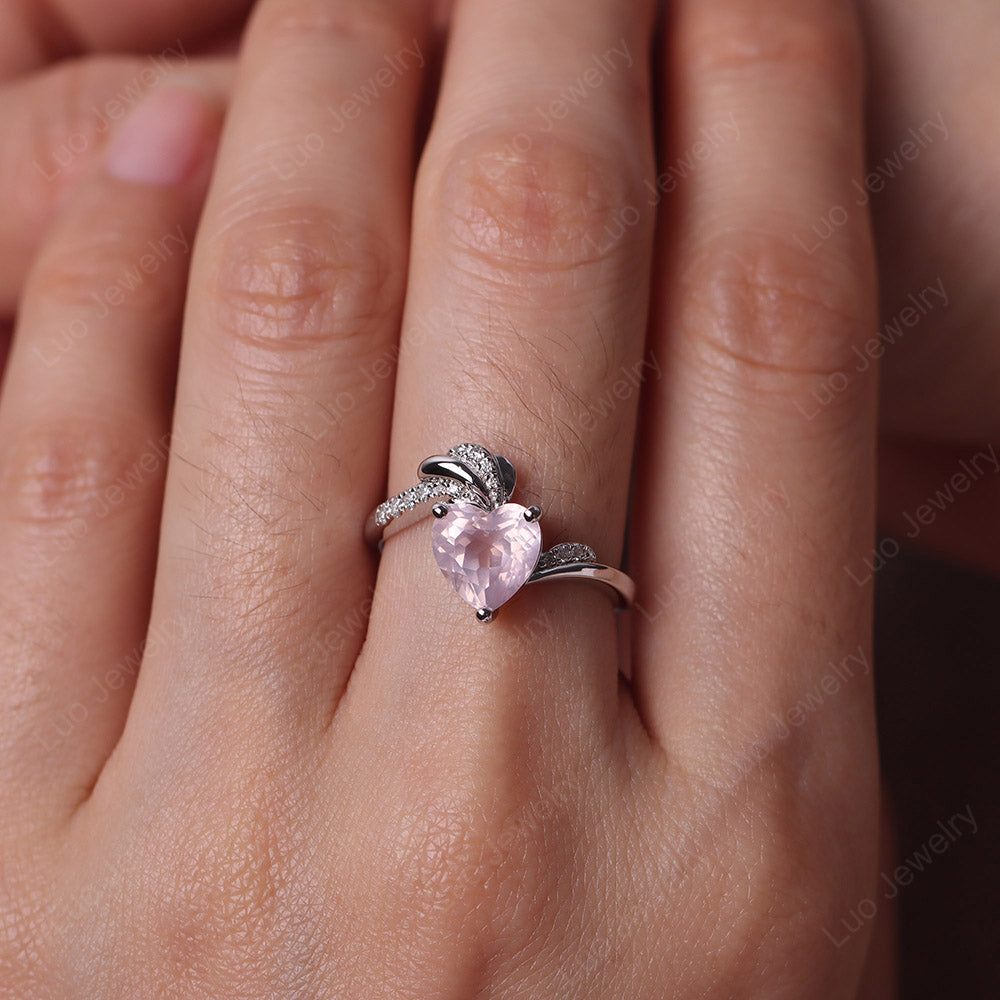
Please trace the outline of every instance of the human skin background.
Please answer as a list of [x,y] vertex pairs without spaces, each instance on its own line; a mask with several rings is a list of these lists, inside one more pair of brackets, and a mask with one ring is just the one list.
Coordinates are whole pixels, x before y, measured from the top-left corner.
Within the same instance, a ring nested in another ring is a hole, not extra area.
[[[904,220],[909,219],[917,220],[921,217],[920,216],[913,213],[908,213],[904,211],[900,211],[900,218]],[[920,164],[916,164],[915,169],[920,166]],[[911,175],[915,177],[918,175],[915,173]],[[930,162],[925,160],[921,162]],[[898,189],[896,190],[900,190],[902,189]],[[964,233],[963,236],[965,235]]]
[[[679,605],[657,620],[635,617],[634,696],[619,683],[614,623],[602,594],[554,588],[531,596],[531,608],[569,626],[526,635],[514,611],[483,633],[443,588],[418,533],[402,533],[383,554],[368,633],[332,651],[309,644],[314,631],[367,597],[373,566],[356,528],[383,489],[389,395],[385,381],[333,428],[317,400],[351,389],[373,346],[390,344],[398,326],[412,144],[400,125],[414,110],[414,90],[398,86],[344,142],[323,147],[286,188],[273,185],[268,142],[305,135],[334,88],[349,89],[417,29],[403,9],[388,23],[359,5],[350,20],[328,20],[321,5],[262,4],[222,146],[192,268],[158,567],[152,624],[184,623],[170,641],[147,650],[133,693],[122,688],[47,756],[2,755],[21,825],[36,834],[12,867],[13,961],[30,950],[37,994],[99,967],[92,993],[141,996],[172,987],[223,995],[300,992],[410,996],[632,995],[853,993],[867,935],[833,953],[820,931],[863,892],[873,874],[877,800],[869,667],[790,738],[769,719],[829,657],[867,659],[870,595],[837,577],[823,593],[802,584],[820,547],[831,561],[867,545],[872,527],[874,380],[804,430],[790,402],[874,320],[874,268],[865,213],[821,256],[807,261],[786,239],[787,214],[808,220],[862,165],[858,36],[847,12],[814,0],[807,11],[773,0],[774,22],[755,24],[743,4],[716,0],[725,31],[702,1],[679,6],[669,84],[679,98],[670,129],[682,149],[736,99],[746,141],[698,173],[669,238],[696,252],[662,271],[675,290],[656,320],[656,353],[672,360],[643,427],[672,414],[648,443],[679,462],[648,461],[643,506],[670,492],[672,519],[650,518],[646,537],[670,557],[637,550],[635,572],[653,594],[664,566],[685,578]],[[572,532],[611,554],[622,546],[628,471],[636,397],[603,422],[576,421],[575,399],[587,399],[642,353],[653,213],[607,245],[608,213],[639,194],[652,169],[645,61],[626,58],[593,100],[521,160],[505,155],[511,128],[579,72],[580,56],[628,38],[630,52],[645,53],[649,28],[611,1],[578,23],[571,0],[501,4],[467,0],[454,34],[449,77],[416,189],[415,234],[393,426],[392,488],[412,476],[412,458],[440,445],[440,424],[515,449],[525,496],[540,498],[551,536]],[[80,406],[108,405],[117,434],[152,435],[168,426],[170,395],[159,361],[172,341],[155,297],[132,298],[129,309],[96,316],[69,363],[45,368],[31,342],[87,305],[79,262],[109,272],[178,206],[178,192],[123,189],[106,176],[79,190],[26,293],[0,414],[0,446],[16,447],[41,414],[93,454],[104,438],[81,421]],[[15,642],[8,668],[36,682],[12,716],[11,745],[116,650],[140,642],[159,497],[151,484],[129,514],[142,520],[129,545],[100,543],[130,520],[101,521],[62,558],[41,602],[28,596],[41,582],[8,557],[2,591],[68,651]],[[31,462],[25,462],[17,516],[0,522],[6,552],[37,552],[49,535],[32,533]],[[749,518],[750,504],[771,477],[782,480],[791,507]],[[413,351],[431,304],[455,308],[460,336],[439,323]],[[92,570],[97,550],[123,561],[75,587],[69,567]],[[669,933],[677,912],[695,915],[683,935]],[[47,810],[72,814],[44,837]],[[73,865],[87,898],[73,894],[64,866]],[[85,642],[64,623],[86,617]],[[517,36],[517,14],[538,27]]]

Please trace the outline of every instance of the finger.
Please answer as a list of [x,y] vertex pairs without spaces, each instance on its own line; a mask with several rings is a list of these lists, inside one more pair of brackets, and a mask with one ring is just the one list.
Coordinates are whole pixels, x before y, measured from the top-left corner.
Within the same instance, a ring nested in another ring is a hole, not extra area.
[[5,800],[16,799],[33,813],[75,805],[83,798],[121,731],[147,626],[172,393],[179,320],[191,237],[206,181],[219,113],[196,91],[174,88],[151,97],[125,125],[110,150],[106,169],[84,181],[32,270],[20,313],[0,407],[0,667],[2,753],[0,759]]
[[[245,710],[268,690],[267,702],[241,730],[259,747],[262,731],[301,735],[312,724],[322,729],[361,640],[374,566],[358,529],[383,487],[391,389],[406,262],[414,126],[424,60],[425,11],[409,0],[267,0],[258,9],[248,37],[193,267],[175,418],[177,454],[169,475],[154,619],[186,621],[197,645],[187,653],[201,668],[180,673],[154,655],[137,692],[137,710],[168,719],[177,736],[169,708],[194,721]],[[228,742],[233,729],[221,723],[216,729]]]
[[151,4],[123,3],[118,0],[53,0],[44,4],[33,0],[11,0],[0,6],[0,80],[22,75],[49,62],[90,51],[146,52],[158,56],[184,56],[190,48],[224,29],[238,25],[251,5],[249,0],[222,0],[209,4],[196,0],[167,0]]
[[0,316],[13,314],[28,268],[54,219],[79,182],[98,161],[117,123],[147,94],[180,72],[190,75],[205,92],[225,97],[231,69],[228,60],[173,60],[168,64],[127,57],[103,57],[65,62],[49,70],[3,86],[0,102],[0,133],[5,137],[0,147]]
[[[390,486],[404,489],[421,459],[463,441],[479,442],[513,460],[520,478],[514,501],[541,506],[546,544],[574,540],[591,545],[605,563],[620,563],[638,388],[656,363],[643,357],[653,214],[643,186],[653,168],[647,77],[652,4],[591,3],[584,18],[571,0],[505,3],[467,0],[457,5],[442,94],[417,184],[414,243],[394,413]],[[373,696],[392,701],[392,691],[417,686],[423,696],[465,712],[497,669],[510,678],[509,707],[528,704],[579,714],[581,699],[606,721],[616,715],[617,651],[613,603],[601,591],[570,583],[531,587],[484,628],[442,578],[431,552],[426,524],[393,536],[384,549],[370,631],[371,669]],[[427,700],[414,696],[404,708],[412,722],[426,718]]]
[[[863,801],[874,788],[869,636],[871,594],[841,569],[872,548],[875,366],[859,366],[855,350],[876,328],[874,282],[868,220],[851,182],[862,171],[861,56],[851,5],[835,0],[688,0],[675,6],[671,43],[672,163],[697,162],[668,197],[676,172],[665,171],[663,285],[653,342],[667,355],[668,378],[652,385],[638,487],[634,552],[641,596],[637,624],[636,694],[650,727],[677,760],[732,769],[734,759],[763,747],[781,759],[804,761],[792,751],[826,753],[827,778],[852,767],[851,779],[823,802],[828,807],[849,790],[859,795],[842,808],[864,819]],[[819,704],[791,741],[786,717],[823,683]],[[826,240],[806,242],[820,219],[832,220]],[[824,398],[819,392],[833,378],[841,391]]]

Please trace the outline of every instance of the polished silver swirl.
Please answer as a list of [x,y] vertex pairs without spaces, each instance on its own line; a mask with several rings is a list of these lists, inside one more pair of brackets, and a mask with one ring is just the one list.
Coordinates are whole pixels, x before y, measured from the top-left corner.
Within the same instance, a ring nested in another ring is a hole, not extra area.
[[[451,448],[447,455],[431,456],[419,464],[417,484],[391,497],[377,507],[367,521],[365,535],[370,544],[379,544],[396,531],[426,516],[431,511],[427,505],[440,501],[465,501],[489,511],[507,502],[516,484],[516,474],[513,466],[505,457],[495,456],[482,446],[466,443]],[[392,530],[386,530],[391,523]]]

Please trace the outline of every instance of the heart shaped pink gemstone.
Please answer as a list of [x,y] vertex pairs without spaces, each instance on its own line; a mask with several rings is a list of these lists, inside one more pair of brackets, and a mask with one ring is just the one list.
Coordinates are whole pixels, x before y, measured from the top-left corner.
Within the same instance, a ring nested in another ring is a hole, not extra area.
[[541,548],[541,529],[537,521],[525,521],[525,507],[510,502],[488,512],[471,503],[455,502],[449,506],[448,514],[433,522],[432,545],[438,566],[459,595],[474,608],[496,610],[518,591],[534,570]]

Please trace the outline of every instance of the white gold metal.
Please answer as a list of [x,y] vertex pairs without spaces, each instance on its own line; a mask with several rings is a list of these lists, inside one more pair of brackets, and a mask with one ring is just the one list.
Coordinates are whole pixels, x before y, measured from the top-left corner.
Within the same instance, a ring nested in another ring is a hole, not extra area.
[[453,479],[476,491],[485,502],[490,502],[490,488],[476,471],[469,467],[463,460],[449,456],[433,456],[423,460],[418,469],[418,475],[421,480],[441,478]]

